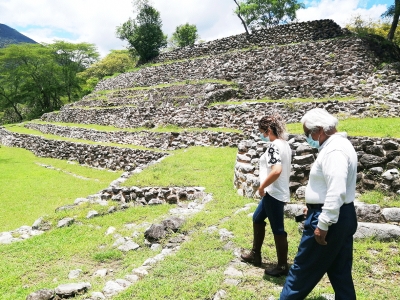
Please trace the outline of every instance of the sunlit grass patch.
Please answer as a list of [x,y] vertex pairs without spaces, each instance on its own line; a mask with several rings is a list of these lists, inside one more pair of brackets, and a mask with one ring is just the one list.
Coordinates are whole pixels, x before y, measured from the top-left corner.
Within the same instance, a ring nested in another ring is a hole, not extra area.
[[235,159],[237,150],[232,148],[198,147],[192,147],[175,151],[171,157],[167,157],[159,164],[151,166],[140,173],[128,179],[125,183],[126,186],[138,185],[141,186],[205,186],[209,189],[214,189],[214,187],[223,186],[226,182],[227,175],[232,182],[232,171],[234,167]]
[[[113,126],[109,125],[107,126],[103,125],[91,124],[67,123],[57,122],[46,122],[38,120],[33,120],[28,123],[33,123],[47,125],[45,124],[52,125],[62,126],[69,127],[74,127],[88,129],[92,129],[100,131],[111,132],[117,131],[136,132],[146,131],[151,132],[198,132],[212,131],[217,132],[231,132],[242,133],[242,131],[240,130],[229,128],[220,127],[198,128],[186,127],[182,127],[175,125],[170,124],[162,126],[158,126],[153,128],[140,127],[134,128],[120,128]],[[24,122],[19,125],[16,124],[7,126],[11,131],[14,126],[23,126]]]
[[374,191],[368,191],[362,194],[361,195],[359,199],[361,201],[368,204],[376,204],[380,206],[381,208],[390,207],[400,207],[400,196],[393,196],[385,195],[387,194],[383,191],[377,190],[372,190]]
[[42,137],[48,139],[53,140],[66,141],[78,143],[82,143],[92,145],[110,146],[114,147],[123,148],[128,148],[142,150],[146,150],[158,152],[162,150],[151,148],[149,148],[137,145],[127,144],[110,143],[104,142],[96,142],[88,140],[81,139],[69,138],[51,134],[45,134],[37,130],[31,129],[18,125],[10,125],[5,128],[10,131],[15,133],[33,135]]
[[[146,259],[159,253],[144,245],[143,234],[145,228],[135,229],[141,231],[141,236],[134,241],[141,246],[135,251],[124,253],[112,246],[115,241],[114,235],[105,235],[106,230],[111,226],[116,228],[115,233],[127,236],[132,235],[132,231],[126,232],[125,224],[141,224],[145,221],[149,223],[155,221],[165,214],[173,206],[167,205],[148,207],[136,207],[88,220],[82,219],[76,222],[71,227],[51,230],[41,235],[23,241],[5,245],[0,245],[0,287],[1,299],[25,299],[28,294],[42,288],[54,288],[60,284],[70,282],[68,275],[71,270],[79,269],[84,270],[79,281],[91,282],[93,289],[101,290],[112,275],[122,279],[132,268],[141,266]],[[101,268],[111,271],[110,275],[104,278],[93,278],[93,273]]]
[[[339,120],[338,131],[342,131],[346,132],[350,136],[383,137],[400,138],[400,118],[348,118],[340,121]],[[293,123],[285,125],[289,132],[295,134],[303,134],[304,132],[301,123]]]
[[[11,230],[15,229],[23,225],[31,225],[35,220],[41,216],[53,213],[56,208],[60,206],[73,203],[76,198],[81,197],[85,197],[107,187],[109,183],[119,177],[122,172],[112,172],[84,167],[79,165],[71,165],[66,162],[55,159],[35,157],[30,151],[18,148],[11,148],[3,146],[0,149],[0,186],[5,190],[9,189],[9,192],[2,195],[0,199],[1,205],[0,231]],[[55,167],[55,170],[41,166],[42,164]],[[86,177],[84,179],[78,177],[78,176]]]

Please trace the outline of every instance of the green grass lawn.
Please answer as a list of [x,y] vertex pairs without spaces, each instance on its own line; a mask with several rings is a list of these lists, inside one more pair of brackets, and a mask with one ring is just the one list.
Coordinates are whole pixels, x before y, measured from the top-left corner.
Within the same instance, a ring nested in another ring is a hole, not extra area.
[[[400,118],[347,118],[349,119],[339,120],[338,131],[345,131],[350,136],[380,137],[396,138],[400,138]],[[290,133],[299,134],[303,134],[303,131],[301,123],[294,123],[290,124],[287,124],[287,128]]]
[[[1,205],[0,232],[15,229],[23,225],[27,225],[31,226],[34,221],[41,216],[53,213],[56,208],[60,206],[73,203],[76,198],[83,197],[96,193],[105,188],[114,180],[120,176],[122,172],[112,172],[105,170],[99,170],[78,165],[67,164],[67,161],[62,161],[54,159],[37,157],[29,151],[18,148],[11,148],[2,146],[0,149],[0,182],[3,192],[0,198]],[[55,169],[46,168],[38,164],[53,166]],[[84,177],[85,179],[78,178],[78,176]]]
[[[338,130],[347,132],[349,136],[383,137],[394,138],[400,138],[400,118],[347,118],[343,120],[339,120]],[[172,125],[153,129],[138,128],[132,129],[126,129],[126,131],[132,131],[134,132],[144,130],[158,132],[171,132],[194,131],[204,131],[206,130],[222,132],[239,132],[241,131],[232,129],[210,128],[205,129],[195,128],[182,128]],[[102,131],[116,131],[120,129],[110,126],[92,125],[68,123],[51,123],[38,121],[34,121],[41,124],[53,124],[63,126],[74,126],[83,128],[94,129]],[[303,131],[301,123],[293,123],[287,124],[287,128],[290,133],[297,134],[303,134]],[[5,127],[11,131],[21,133],[34,133],[38,134],[40,132],[30,130],[21,126],[13,125]],[[46,135],[50,137],[52,135]]]
[[[132,128],[118,128],[113,126],[109,126],[93,124],[64,123],[60,122],[46,122],[38,120],[34,120],[29,123],[45,124],[62,126],[69,127],[75,127],[89,129],[94,129],[100,131],[104,131],[109,132],[116,131],[139,132],[139,131],[160,132],[182,132],[186,131],[193,132],[216,131],[217,132],[236,132],[240,133],[242,131],[234,129],[214,127],[206,128],[185,128],[174,125],[168,125],[161,127],[157,127],[149,129],[144,127]],[[7,129],[12,130],[14,126],[19,126],[17,125],[13,125],[11,126],[6,126]],[[18,125],[23,127],[24,122]]]

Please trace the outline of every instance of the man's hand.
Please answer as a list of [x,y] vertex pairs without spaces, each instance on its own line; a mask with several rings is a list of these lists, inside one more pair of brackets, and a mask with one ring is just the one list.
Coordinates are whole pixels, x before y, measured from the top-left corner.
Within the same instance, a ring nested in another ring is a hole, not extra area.
[[326,243],[325,239],[328,231],[326,231],[322,230],[317,227],[314,232],[314,237],[318,244],[323,245],[327,245],[327,241]]
[[264,188],[260,188],[259,187],[258,192],[261,198],[262,197],[266,194],[265,193]]
[[303,209],[303,213],[306,217],[307,215],[308,209],[309,208],[305,207]]

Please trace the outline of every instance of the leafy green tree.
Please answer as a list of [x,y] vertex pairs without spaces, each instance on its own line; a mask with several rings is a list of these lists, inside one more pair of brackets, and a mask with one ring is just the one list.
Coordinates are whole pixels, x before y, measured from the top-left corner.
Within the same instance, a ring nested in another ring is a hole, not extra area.
[[200,38],[197,32],[197,28],[196,25],[191,25],[187,22],[186,24],[178,26],[177,27],[170,40],[170,45],[171,43],[173,47],[183,47],[191,45],[194,45],[196,41]]
[[[351,19],[349,23],[344,26],[354,32],[362,36],[372,34],[380,36],[384,38],[387,38],[389,32],[391,27],[390,21],[386,20],[381,20],[375,21],[370,18],[368,19],[363,19],[360,15],[356,15]],[[396,44],[400,46],[400,31],[395,31],[392,41]]]
[[[26,117],[36,117],[44,113],[60,108],[63,103],[63,98],[71,99],[71,95],[75,95],[78,99],[80,87],[76,76],[77,72],[87,67],[98,55],[96,51],[83,54],[79,52],[82,51],[81,46],[62,42],[57,42],[51,45],[29,44],[14,44],[0,50],[0,109],[4,111],[13,110],[19,121]],[[95,48],[90,44],[90,50]]]
[[78,77],[82,78],[86,83],[82,85],[84,94],[90,93],[98,82],[102,79],[107,76],[112,76],[116,74],[126,72],[131,69],[136,65],[138,57],[133,57],[129,54],[128,50],[112,50],[109,54],[99,61],[93,64],[83,71],[78,73]]
[[81,95],[79,94],[80,86],[82,82],[80,77],[77,76],[78,73],[83,71],[98,60],[100,56],[95,45],[87,43],[78,43],[76,44],[63,41],[56,41],[52,44],[45,45],[54,51],[54,58],[57,63],[61,67],[64,91],[68,99],[68,102],[79,99]]
[[[22,88],[26,79],[23,72],[19,72],[15,60],[11,59],[5,64],[0,64],[0,111],[7,111],[9,116],[10,115],[16,116],[11,118],[11,120],[19,121],[23,121],[22,110],[22,105],[26,96],[25,97],[25,92]],[[0,52],[0,61],[5,58],[3,56],[4,54]]]
[[398,25],[400,14],[400,0],[395,0],[395,1],[394,5],[389,6],[388,10],[382,15],[382,17],[387,18],[393,17],[392,18],[392,22],[387,37],[388,40],[393,41],[395,37],[395,33]]
[[167,36],[162,33],[162,23],[159,12],[156,9],[149,5],[147,1],[141,1],[136,5],[139,11],[136,19],[131,19],[131,18],[120,26],[118,26],[116,31],[117,37],[122,40],[126,40],[129,44],[128,48],[133,55],[138,54],[141,61],[147,61],[155,57],[159,54],[161,48],[165,47],[167,44]]
[[16,111],[18,107],[29,106],[31,110],[34,114],[50,111],[57,108],[62,104],[60,99],[61,81],[61,67],[53,60],[53,51],[47,47],[37,44],[20,44],[9,46],[0,50],[0,85],[2,86],[0,100],[4,109],[11,107]]
[[267,28],[278,25],[288,23],[296,19],[296,14],[297,10],[304,7],[304,4],[296,2],[298,0],[243,0],[239,1],[233,0],[238,4],[238,8],[235,9],[235,13],[243,19],[246,25],[252,30],[260,28]]

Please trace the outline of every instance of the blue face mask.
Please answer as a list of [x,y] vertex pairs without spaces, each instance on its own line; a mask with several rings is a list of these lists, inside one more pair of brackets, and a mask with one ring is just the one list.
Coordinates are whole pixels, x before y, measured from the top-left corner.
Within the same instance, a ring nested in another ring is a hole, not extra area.
[[264,134],[261,133],[259,136],[262,141],[266,142],[270,142],[270,141],[269,137],[264,137]]
[[306,139],[307,143],[313,148],[318,148],[320,147],[319,140],[316,141],[312,139],[311,134],[311,132]]

